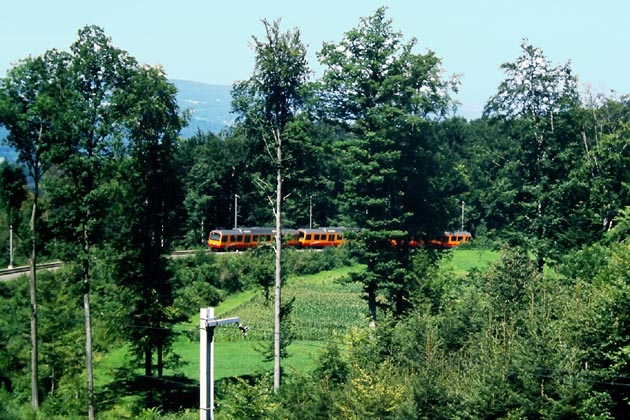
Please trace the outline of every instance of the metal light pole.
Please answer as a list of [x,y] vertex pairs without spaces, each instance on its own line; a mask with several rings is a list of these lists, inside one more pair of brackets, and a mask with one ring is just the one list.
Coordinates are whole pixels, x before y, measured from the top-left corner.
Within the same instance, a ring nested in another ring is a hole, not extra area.
[[217,326],[235,323],[240,323],[240,319],[237,317],[222,319],[214,319],[214,307],[200,308],[200,420],[214,420],[214,330]]
[[312,229],[312,195],[309,195],[309,229]]
[[10,237],[10,256],[8,269],[12,269],[13,267],[13,254],[14,256],[13,247],[13,228],[11,223],[9,231]]
[[238,226],[237,220],[238,208],[238,198],[240,198],[240,196],[236,194],[234,196],[235,203],[234,201],[234,228],[236,229]]

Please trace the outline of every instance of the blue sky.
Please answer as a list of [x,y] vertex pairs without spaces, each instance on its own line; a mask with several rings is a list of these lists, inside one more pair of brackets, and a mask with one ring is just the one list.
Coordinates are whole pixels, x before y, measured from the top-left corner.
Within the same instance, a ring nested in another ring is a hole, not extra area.
[[6,0],[0,8],[0,78],[18,60],[53,48],[64,50],[75,40],[78,29],[87,24],[100,25],[112,39],[114,45],[127,51],[143,63],[163,66],[169,78],[228,85],[250,77],[253,65],[253,52],[250,46],[252,35],[263,37],[262,19],[281,19],[282,30],[300,28],[303,43],[307,44],[311,68],[318,70],[315,53],[320,50],[323,42],[338,42],[345,32],[357,26],[360,18],[371,15],[380,6],[388,6],[387,15],[406,40],[418,38],[416,52],[423,53],[429,48],[442,58],[446,75],[457,73],[462,75],[460,92],[457,98],[464,106],[464,113],[471,117],[476,115],[504,77],[499,67],[502,63],[514,61],[519,54],[521,41],[525,38],[544,51],[545,55],[556,65],[569,61],[583,88],[589,85],[592,92],[630,94],[630,24],[630,2],[623,0],[531,0],[525,1],[497,0],[377,0],[320,0],[305,2],[297,0],[180,0],[176,1],[154,0]]

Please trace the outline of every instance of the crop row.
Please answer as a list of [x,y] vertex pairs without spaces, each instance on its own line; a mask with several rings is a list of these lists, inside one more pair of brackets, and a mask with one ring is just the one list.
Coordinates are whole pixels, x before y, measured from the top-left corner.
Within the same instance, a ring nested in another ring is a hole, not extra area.
[[[292,309],[286,321],[288,324],[284,328],[295,340],[324,340],[334,334],[341,334],[356,326],[365,325],[367,321],[367,306],[361,298],[361,289],[357,284],[337,282],[340,274],[336,271],[319,274],[317,281],[305,281],[301,278],[294,278],[288,281],[282,290],[282,304],[291,303]],[[243,324],[250,325],[247,339],[254,340],[271,341],[273,337],[274,323],[274,301],[272,295],[267,302],[263,293],[259,292],[250,300],[228,312],[220,315],[224,317],[238,316]],[[221,340],[242,339],[239,329],[233,329],[221,330]]]

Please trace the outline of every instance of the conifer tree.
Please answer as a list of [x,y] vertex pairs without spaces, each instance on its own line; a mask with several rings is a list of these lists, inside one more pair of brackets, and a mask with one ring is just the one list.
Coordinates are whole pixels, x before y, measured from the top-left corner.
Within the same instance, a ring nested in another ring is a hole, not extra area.
[[[415,39],[403,44],[402,34],[394,30],[382,6],[370,17],[361,19],[359,26],[347,32],[338,44],[326,43],[318,56],[325,69],[319,94],[319,112],[322,117],[343,127],[351,134],[350,138],[339,143],[339,160],[345,172],[344,191],[340,198],[340,206],[349,223],[360,229],[360,261],[368,266],[366,272],[355,276],[362,283],[372,318],[377,317],[377,296],[384,295],[383,307],[399,316],[410,308],[412,291],[418,284],[412,273],[410,249],[403,245],[406,239],[429,229],[427,219],[424,226],[411,226],[410,199],[407,188],[424,188],[415,184],[414,171],[417,166],[434,167],[436,163],[428,152],[418,153],[420,149],[432,147],[423,142],[427,137],[423,132],[426,122],[440,118],[447,114],[451,103],[448,93],[458,85],[456,80],[442,80],[440,61],[432,51],[424,55],[413,53]],[[411,159],[413,155],[423,157],[422,161]]]

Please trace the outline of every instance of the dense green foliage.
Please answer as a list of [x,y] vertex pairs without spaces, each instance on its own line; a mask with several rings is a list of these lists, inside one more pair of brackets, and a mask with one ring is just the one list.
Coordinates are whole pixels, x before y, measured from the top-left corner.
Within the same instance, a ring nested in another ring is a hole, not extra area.
[[[160,68],[144,66],[113,44],[100,27],[85,26],[67,52],[54,50],[18,62],[0,82],[0,124],[10,132],[6,140],[19,154],[18,163],[0,165],[0,232],[14,228],[17,261],[35,265],[40,258],[63,260],[63,268],[0,284],[0,418],[69,418],[108,412],[111,417],[193,418],[197,379],[183,376],[182,346],[197,346],[197,331],[187,328],[201,307],[218,306],[235,293],[247,293],[248,303],[225,312],[256,323],[248,337],[265,356],[274,334],[271,300],[275,268],[288,288],[282,304],[282,355],[290,355],[290,341],[319,343],[313,370],[283,370],[284,385],[274,393],[269,372],[253,371],[221,383],[221,418],[315,419],[538,418],[624,419],[629,399],[630,274],[630,99],[579,92],[570,64],[555,65],[524,39],[516,61],[502,65],[505,77],[478,120],[467,121],[453,114],[458,77],[447,78],[436,53],[416,54],[417,40],[405,41],[381,8],[316,53],[324,72],[312,81],[298,30],[282,33],[279,22],[264,22],[267,38],[253,41],[257,59],[251,79],[234,84],[235,126],[220,133],[198,133],[186,141],[177,136],[186,122],[175,101],[175,89]],[[319,252],[285,251],[275,267],[273,249],[265,247],[235,256],[208,255],[203,248],[210,229],[233,227],[235,212],[240,226],[333,226],[351,227],[347,247]],[[491,248],[501,258],[495,263],[458,265],[452,254],[406,247],[409,239],[424,239],[462,226],[474,234],[466,255]],[[355,263],[362,267],[327,287],[292,277]],[[198,248],[193,257],[169,258],[172,249]],[[98,363],[114,355],[121,360],[109,369]],[[2,235],[3,262],[8,263],[8,235]],[[458,213],[463,201],[467,209],[464,221]],[[243,340],[237,331],[225,341]],[[94,387],[92,360],[98,365]]]
[[[629,284],[622,264],[630,249],[626,243],[618,247],[608,264],[601,264],[602,248],[580,251],[568,257],[563,275],[543,276],[538,273],[536,262],[516,250],[503,252],[502,257],[483,272],[474,270],[464,278],[455,281],[448,270],[436,274],[439,280],[432,299],[419,306],[403,320],[385,319],[374,328],[359,327],[340,337],[333,337],[312,370],[293,375],[278,396],[269,391],[268,378],[263,376],[253,383],[238,381],[223,390],[219,414],[224,418],[304,418],[331,419],[386,418],[390,419],[459,418],[625,418],[626,375],[619,363],[627,345],[624,337],[628,328],[622,314],[613,308],[622,304]],[[579,273],[596,274],[586,281]]]

